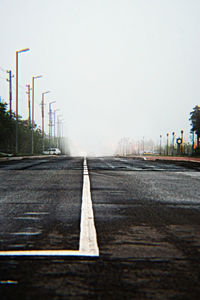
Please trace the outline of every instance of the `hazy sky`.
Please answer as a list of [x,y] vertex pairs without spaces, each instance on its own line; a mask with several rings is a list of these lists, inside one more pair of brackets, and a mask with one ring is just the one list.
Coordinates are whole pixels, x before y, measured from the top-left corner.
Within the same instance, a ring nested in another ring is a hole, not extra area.
[[[29,47],[31,51],[19,54],[19,113],[27,119],[27,105],[26,84],[31,84],[31,77],[37,75],[43,75],[42,79],[35,80],[36,123],[41,126],[41,93],[47,90],[52,90],[45,98],[45,102],[56,100],[52,107],[61,110],[57,113],[62,114],[65,121],[64,128],[65,133],[72,141],[77,150],[100,154],[112,152],[122,137],[129,137],[134,139],[151,138],[158,142],[160,134],[165,135],[174,131],[178,136],[182,128],[188,136],[190,131],[189,114],[195,105],[200,103],[200,0],[39,0],[0,0],[0,18],[1,22],[0,31],[0,94],[4,99],[8,99],[8,82],[4,79],[8,76],[3,70],[11,69],[15,74],[15,51]],[[46,122],[46,132],[48,132],[48,104],[45,108]],[[13,83],[13,105],[15,108],[15,77]]]

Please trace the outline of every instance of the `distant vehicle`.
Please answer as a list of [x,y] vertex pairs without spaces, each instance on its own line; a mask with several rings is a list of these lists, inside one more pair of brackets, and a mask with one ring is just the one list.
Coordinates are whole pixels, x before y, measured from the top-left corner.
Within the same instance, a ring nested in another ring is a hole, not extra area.
[[159,152],[154,150],[155,151],[146,151],[142,152],[142,155],[159,155]]
[[43,154],[52,155],[60,155],[61,153],[60,149],[58,148],[49,148],[48,150],[43,152]]
[[146,155],[152,155],[153,153],[153,151],[145,151],[141,154]]

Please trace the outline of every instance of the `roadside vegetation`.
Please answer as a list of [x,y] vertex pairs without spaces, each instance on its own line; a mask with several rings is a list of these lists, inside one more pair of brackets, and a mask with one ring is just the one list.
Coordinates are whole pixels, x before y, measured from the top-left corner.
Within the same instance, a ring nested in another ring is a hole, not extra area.
[[192,129],[191,127],[191,132],[194,134],[196,134],[196,149],[195,147],[196,153],[200,154],[200,106],[196,105],[193,109],[193,110],[190,114],[190,118]]
[[[16,126],[16,116],[14,113],[10,113],[7,109],[7,103],[0,103],[0,156],[12,155],[15,154],[15,148]],[[29,120],[23,120],[19,115],[18,118],[18,155],[29,155],[31,152],[31,139],[32,129]],[[34,154],[42,154],[42,133],[35,123],[34,125],[33,131],[34,145]],[[55,141],[49,141],[46,135],[44,138],[44,143],[45,149],[52,147],[56,147]]]

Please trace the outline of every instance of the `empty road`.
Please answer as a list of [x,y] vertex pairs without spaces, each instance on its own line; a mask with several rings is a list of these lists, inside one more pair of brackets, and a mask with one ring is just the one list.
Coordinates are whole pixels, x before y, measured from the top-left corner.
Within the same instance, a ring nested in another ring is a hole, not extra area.
[[1,162],[0,166],[0,299],[149,299],[199,299],[200,288],[200,171],[173,164],[129,158],[107,157],[86,158],[85,162],[83,157],[48,157]]

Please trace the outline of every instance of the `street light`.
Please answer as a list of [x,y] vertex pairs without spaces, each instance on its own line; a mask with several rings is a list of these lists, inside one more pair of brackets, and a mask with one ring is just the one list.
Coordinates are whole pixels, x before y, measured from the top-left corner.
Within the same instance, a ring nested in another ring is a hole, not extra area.
[[182,141],[181,146],[181,154],[185,153],[184,152],[183,140],[183,136],[184,132],[185,131],[181,130],[181,137]]
[[172,132],[172,155],[174,155],[174,148],[175,136],[175,132]]
[[161,151],[162,139],[162,135],[160,135],[160,154],[161,156]]
[[52,101],[50,102],[49,103],[49,148],[50,146],[50,142],[52,135],[52,114],[51,105],[57,101]]
[[143,154],[144,156],[145,148],[145,137],[143,135]]
[[63,120],[59,118],[64,116],[61,115],[61,114],[57,116],[57,147],[61,148],[60,147],[61,143],[61,133],[62,135],[61,130],[61,124]]
[[23,50],[16,51],[16,128],[15,145],[15,151],[17,155],[18,152],[18,54],[24,52],[26,52],[30,50],[29,48],[24,48],[26,49],[21,49]]
[[169,133],[167,133],[167,157],[169,154]]
[[34,137],[33,133],[34,129],[33,131],[34,127],[34,80],[37,79],[41,78],[42,76],[43,75],[39,75],[37,76],[33,76],[32,79],[32,125],[31,140],[31,153],[33,156],[34,150],[34,140],[33,136]]
[[42,93],[42,100],[41,104],[42,108],[42,152],[44,152],[44,95],[50,92],[51,91],[46,91]]
[[61,109],[55,109],[54,112],[54,141],[56,138],[56,111],[59,111]]

